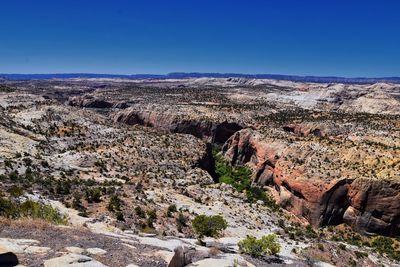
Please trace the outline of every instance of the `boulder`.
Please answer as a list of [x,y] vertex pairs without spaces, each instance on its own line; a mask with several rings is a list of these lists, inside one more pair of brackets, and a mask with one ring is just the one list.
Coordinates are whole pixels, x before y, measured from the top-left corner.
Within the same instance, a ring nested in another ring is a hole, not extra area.
[[99,248],[90,248],[86,249],[86,252],[93,255],[102,255],[107,253],[107,251]]
[[181,267],[186,266],[195,261],[197,261],[206,257],[208,257],[208,253],[206,256],[204,252],[198,251],[194,248],[183,246],[178,246],[174,251],[175,253],[168,265],[168,267]]

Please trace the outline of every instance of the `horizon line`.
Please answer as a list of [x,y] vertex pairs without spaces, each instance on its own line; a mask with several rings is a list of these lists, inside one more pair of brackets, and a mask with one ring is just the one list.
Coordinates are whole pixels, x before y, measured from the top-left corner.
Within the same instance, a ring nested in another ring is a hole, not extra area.
[[[5,75],[5,76],[20,75],[32,76],[57,75],[95,75],[102,76],[100,75],[111,76],[131,77],[138,76],[155,76],[166,77],[174,75],[184,75],[188,76],[193,75],[197,75],[197,79],[199,75],[205,78],[210,77],[206,75],[214,75],[227,76],[232,75],[238,77],[243,76],[243,78],[251,77],[257,79],[264,79],[262,78],[257,78],[257,76],[269,76],[303,78],[321,78],[344,79],[400,79],[400,75],[398,76],[346,76],[324,75],[305,75],[291,74],[269,73],[251,73],[229,72],[184,72],[174,71],[176,72],[160,73],[134,73],[130,74],[112,73],[81,72],[60,72],[38,73],[0,73],[0,76]],[[220,77],[223,78],[230,78],[228,77]],[[215,76],[210,78],[216,78]]]

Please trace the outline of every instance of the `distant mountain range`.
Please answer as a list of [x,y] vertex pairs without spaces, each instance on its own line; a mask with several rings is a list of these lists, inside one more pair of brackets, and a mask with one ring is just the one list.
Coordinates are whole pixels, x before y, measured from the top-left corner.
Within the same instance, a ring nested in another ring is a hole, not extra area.
[[34,80],[57,79],[82,78],[113,78],[136,79],[173,79],[196,78],[239,78],[262,79],[269,79],[293,81],[303,82],[326,83],[370,83],[385,82],[400,83],[400,77],[390,77],[372,78],[358,77],[354,78],[336,77],[301,76],[291,75],[267,74],[251,74],[229,73],[202,73],[194,72],[192,73],[178,72],[166,74],[137,74],[129,75],[107,74],[79,73],[48,74],[0,74],[0,78],[11,80]]

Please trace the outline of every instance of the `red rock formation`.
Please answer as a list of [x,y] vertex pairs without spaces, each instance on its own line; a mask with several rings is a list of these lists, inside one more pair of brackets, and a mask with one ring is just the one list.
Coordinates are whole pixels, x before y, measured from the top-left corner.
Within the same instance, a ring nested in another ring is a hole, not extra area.
[[396,181],[364,179],[357,179],[350,185],[348,196],[350,204],[344,215],[344,222],[360,230],[365,229],[370,232],[378,233],[388,235],[394,235],[399,233],[400,213],[400,184]]
[[390,235],[399,234],[400,208],[400,182],[374,179],[340,179],[324,180],[319,177],[307,178],[302,175],[303,169],[299,168],[290,175],[285,175],[286,163],[281,159],[282,153],[285,153],[285,144],[265,139],[258,133],[247,128],[236,133],[228,139],[223,148],[223,152],[233,165],[241,165],[246,164],[254,170],[255,175],[254,182],[263,185],[273,185],[278,203],[284,208],[299,216],[306,218],[312,225],[316,226],[334,224],[345,222],[361,232],[369,232]]

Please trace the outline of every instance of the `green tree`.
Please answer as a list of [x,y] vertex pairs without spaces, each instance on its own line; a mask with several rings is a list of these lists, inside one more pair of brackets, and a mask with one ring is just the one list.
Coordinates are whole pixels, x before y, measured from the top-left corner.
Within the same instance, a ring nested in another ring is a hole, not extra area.
[[198,215],[193,219],[192,224],[193,228],[199,239],[201,239],[205,236],[212,237],[216,237],[220,236],[221,232],[227,228],[227,223],[223,217],[219,215],[212,216],[202,215]]
[[245,239],[241,240],[238,244],[240,252],[250,255],[254,257],[259,257],[263,256],[274,255],[280,252],[281,247],[277,240],[277,238],[275,234],[264,235],[261,239],[257,239],[256,237],[252,236],[247,236]]

